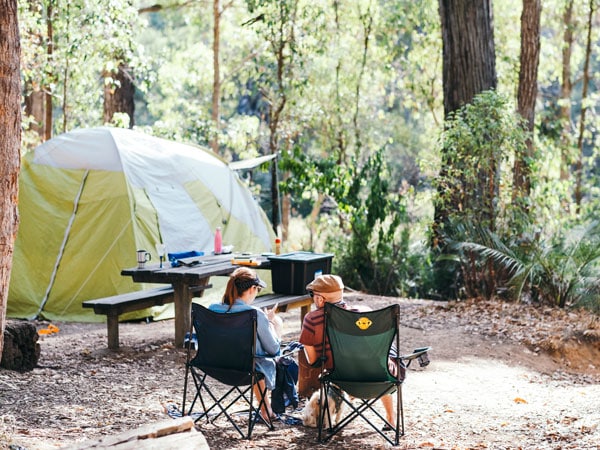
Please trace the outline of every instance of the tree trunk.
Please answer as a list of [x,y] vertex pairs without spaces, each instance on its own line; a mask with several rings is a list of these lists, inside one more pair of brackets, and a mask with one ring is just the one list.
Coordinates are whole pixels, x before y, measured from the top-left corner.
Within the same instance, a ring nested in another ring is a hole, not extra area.
[[133,128],[134,124],[134,113],[135,109],[134,102],[135,87],[133,77],[131,73],[131,68],[122,63],[119,64],[117,73],[105,73],[103,77],[109,77],[113,78],[113,82],[104,85],[104,95],[103,118],[103,123],[112,123],[114,114],[117,113],[126,113],[129,117],[129,128]]
[[45,133],[44,120],[45,122],[44,99],[44,93],[38,90],[34,90],[30,87],[30,93],[24,97],[25,109],[25,114],[33,118],[33,122],[29,126],[29,130],[38,134],[41,143],[44,139]]
[[[44,123],[45,127],[45,140],[48,140],[52,138],[53,121],[53,108],[52,93],[50,85],[50,81],[48,83],[45,87],[45,119]],[[49,0],[47,7],[47,52],[48,61],[52,61],[53,57],[53,0]],[[47,73],[48,80],[52,79],[52,73]],[[51,70],[49,65],[49,70]]]
[[20,167],[21,119],[20,97],[21,93],[20,78],[20,41],[17,14],[17,0],[0,0],[0,181],[0,332],[0,356],[3,351],[4,334],[8,291],[12,264],[13,249],[18,226],[18,175]]
[[[493,16],[491,0],[474,1],[470,0],[439,0],[439,10],[442,24],[444,113],[446,117],[472,101],[475,96],[484,91],[496,88],[495,52],[493,30]],[[451,212],[460,210],[465,207],[475,208],[475,205],[464,205],[459,192],[452,192],[450,202],[436,204],[434,220],[434,246],[439,242],[439,227],[447,221]],[[490,179],[494,184],[496,175],[492,166],[491,173],[482,174],[479,189],[481,194],[496,190],[495,185],[490,186]],[[443,151],[440,177],[445,178],[449,161],[447,155]],[[484,205],[484,210],[492,210]]]
[[213,81],[212,104],[212,119],[214,128],[213,135],[210,140],[210,145],[214,153],[219,154],[220,111],[220,93],[221,89],[220,74],[220,64],[219,60],[220,52],[220,0],[213,0],[213,17],[214,21],[213,30]]
[[[493,30],[492,0],[439,0],[443,49],[443,75],[444,113],[445,119],[449,119],[452,114],[473,101],[475,96],[485,91],[495,89],[497,84],[495,65],[495,52]],[[452,165],[459,161],[467,160],[472,148],[460,148],[464,156],[442,148],[441,153],[442,164],[439,176],[438,199],[435,204],[434,219],[432,227],[432,245],[436,250],[445,251],[446,246],[444,228],[449,222],[451,215],[465,211],[478,211],[480,215],[479,219],[487,221],[490,228],[494,229],[494,196],[497,189],[497,165],[493,160],[485,164],[485,170],[479,170],[476,177],[465,173],[473,167],[455,167],[463,173],[458,175],[458,180],[452,182],[450,192],[444,192]],[[447,263],[440,259],[434,266],[436,289],[443,298],[455,297],[456,273],[448,270]]]
[[[280,220],[279,186],[278,173],[278,169],[277,158],[273,158],[271,165],[271,190],[272,208],[271,221],[274,232],[278,237],[280,234],[279,230]],[[276,151],[276,150],[272,152],[273,155]]]
[[560,180],[567,180],[569,176],[569,172],[568,168],[571,162],[570,154],[572,129],[571,124],[571,95],[572,91],[571,68],[571,60],[574,35],[573,30],[574,26],[573,13],[573,0],[569,0],[564,11],[563,18],[564,31],[563,36],[562,65],[562,71],[560,97],[560,103],[561,143],[562,150],[561,155],[561,161]]
[[34,324],[30,322],[22,321],[13,321],[7,323],[4,335],[4,347],[0,361],[0,367],[11,370],[20,371],[29,371],[34,369],[38,363],[40,352],[40,346],[38,342],[38,333]]
[[[43,88],[37,80],[25,80],[24,91],[24,110],[25,114],[28,118],[28,123],[27,131],[37,134],[38,138],[32,146],[34,147],[43,142],[45,135],[45,111],[44,106],[45,98]],[[25,34],[31,36],[30,38],[33,45],[39,46],[40,50],[44,45],[44,38],[41,34],[38,29],[33,26],[25,30]],[[34,14],[37,8],[37,4],[34,4],[35,0],[28,0],[29,11]]]
[[359,115],[361,95],[361,86],[367,66],[367,59],[373,24],[373,16],[369,7],[365,15],[361,14],[361,23],[363,27],[362,46],[362,55],[358,77],[355,88],[354,111],[353,120],[355,139],[355,155],[359,158],[362,147],[361,128],[358,121]]
[[535,105],[537,94],[537,76],[539,63],[540,45],[540,28],[541,0],[523,0],[523,9],[521,17],[521,46],[518,94],[518,112],[526,122],[527,131],[531,134],[527,140],[525,152],[516,154],[514,165],[513,180],[513,200],[528,198],[531,188],[531,171],[529,162],[533,156],[534,145],[533,140],[533,135],[535,115]]
[[[291,194],[286,194],[282,196],[281,208],[282,212],[281,221],[281,237],[285,243],[288,239],[289,225],[290,224],[292,205],[291,198]],[[289,172],[283,174],[284,180],[290,178]]]
[[587,41],[584,67],[583,80],[580,123],[578,139],[578,154],[575,171],[576,177],[575,195],[576,211],[579,215],[581,208],[581,204],[583,195],[582,190],[583,160],[583,141],[585,132],[586,120],[588,89],[590,81],[590,66],[592,38],[592,31],[594,12],[594,6],[595,0],[589,0],[589,11],[587,29]]
[[439,0],[439,8],[442,26],[443,52],[443,75],[444,109],[445,116],[466,104],[471,102],[474,96],[486,90],[495,89],[497,84],[495,65],[495,49],[494,44],[492,0],[475,1],[469,0]]

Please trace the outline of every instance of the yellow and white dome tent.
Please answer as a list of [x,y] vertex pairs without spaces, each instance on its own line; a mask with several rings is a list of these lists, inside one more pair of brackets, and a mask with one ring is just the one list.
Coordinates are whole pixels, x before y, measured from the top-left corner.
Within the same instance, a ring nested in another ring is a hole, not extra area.
[[[20,223],[14,253],[7,309],[7,317],[69,321],[102,321],[91,310],[81,308],[82,301],[137,290],[148,287],[120,275],[121,268],[136,266],[136,249],[145,249],[151,253],[153,262],[158,260],[154,243],[163,242],[171,253],[195,250],[210,253],[213,248],[215,229],[221,226],[224,245],[233,245],[235,250],[259,253],[271,250],[275,237],[267,217],[248,189],[226,162],[207,149],[162,139],[127,129],[101,127],[75,130],[51,139],[24,156],[20,173],[19,202]],[[168,306],[123,316],[127,318],[157,316],[164,313]]]

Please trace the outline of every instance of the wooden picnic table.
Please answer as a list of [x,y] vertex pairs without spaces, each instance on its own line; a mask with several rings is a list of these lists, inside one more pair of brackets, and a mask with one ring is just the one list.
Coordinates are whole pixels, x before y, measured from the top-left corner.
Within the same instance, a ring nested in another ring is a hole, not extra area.
[[[135,267],[121,270],[121,275],[132,277],[133,281],[143,283],[170,284],[173,288],[173,297],[175,309],[175,345],[181,347],[184,343],[185,333],[190,330],[191,320],[191,304],[195,292],[189,287],[208,286],[211,276],[223,276],[231,274],[240,265],[232,264],[232,254],[225,255],[211,255],[197,257],[198,263],[192,266],[181,265],[177,267],[165,267],[161,268],[157,265],[148,265],[142,269]],[[255,305],[259,307],[271,307],[277,303],[281,311],[297,307],[302,308],[301,318],[310,310],[312,302],[308,294],[293,295],[269,294],[270,295],[257,297]],[[265,269],[270,270],[271,266],[267,257],[255,256],[255,260],[260,262],[260,266],[250,268],[260,270]],[[198,295],[202,296],[203,290]]]

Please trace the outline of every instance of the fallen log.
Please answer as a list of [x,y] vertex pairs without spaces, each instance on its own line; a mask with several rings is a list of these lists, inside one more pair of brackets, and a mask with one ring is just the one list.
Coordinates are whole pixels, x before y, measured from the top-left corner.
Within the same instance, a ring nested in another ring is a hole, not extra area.
[[107,436],[99,440],[84,442],[68,448],[68,450],[156,450],[168,449],[189,450],[210,450],[204,435],[195,429],[193,420],[188,416],[182,418],[165,420],[160,422],[143,425],[141,427],[111,436]]

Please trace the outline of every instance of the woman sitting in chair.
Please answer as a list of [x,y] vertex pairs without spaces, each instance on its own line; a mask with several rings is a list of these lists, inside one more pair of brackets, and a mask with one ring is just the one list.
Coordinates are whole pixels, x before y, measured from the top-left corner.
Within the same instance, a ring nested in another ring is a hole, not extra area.
[[[264,375],[264,379],[262,379],[253,387],[256,396],[260,401],[266,384],[267,390],[275,389],[276,364],[273,358],[280,353],[280,340],[282,329],[282,319],[275,315],[276,306],[264,311],[251,305],[258,294],[267,284],[260,279],[254,270],[244,267],[240,267],[231,274],[222,299],[222,303],[209,305],[209,310],[220,313],[230,313],[243,311],[252,308],[257,309],[257,319],[256,366],[256,370]],[[274,418],[268,395],[264,399],[264,409],[260,412],[266,417]]]

